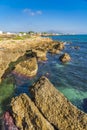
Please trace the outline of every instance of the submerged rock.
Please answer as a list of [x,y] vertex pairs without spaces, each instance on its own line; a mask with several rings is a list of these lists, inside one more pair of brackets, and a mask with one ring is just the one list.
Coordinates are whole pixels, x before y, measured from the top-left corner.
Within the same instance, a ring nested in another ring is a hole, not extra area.
[[25,75],[29,77],[31,77],[35,76],[38,70],[38,66],[37,61],[35,57],[31,57],[33,58],[30,58],[24,61],[22,61],[18,64],[15,66],[14,72],[21,73],[19,74]]
[[81,48],[78,46],[71,46],[70,48],[78,50],[79,49]]
[[83,101],[83,108],[86,113],[87,113],[87,98],[84,98]]
[[59,57],[60,61],[65,62],[67,62],[71,60],[71,58],[69,54],[66,53],[64,54],[63,55]]
[[25,94],[21,94],[21,95],[17,97],[12,99],[11,104],[13,115],[13,116],[15,119],[16,126],[21,130],[54,130],[53,126],[44,118],[38,109],[28,96]]
[[46,77],[42,77],[31,89],[32,98],[34,101],[37,107],[48,121],[55,126],[56,129],[63,130],[87,130],[87,114],[86,114],[78,109],[67,100],[64,96],[64,95],[59,92],[50,82]]

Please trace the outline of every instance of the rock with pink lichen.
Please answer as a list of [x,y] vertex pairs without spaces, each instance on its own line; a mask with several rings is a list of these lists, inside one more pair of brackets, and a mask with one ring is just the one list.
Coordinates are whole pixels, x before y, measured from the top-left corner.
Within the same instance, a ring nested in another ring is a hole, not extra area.
[[17,130],[19,129],[15,126],[13,118],[9,112],[5,112],[4,117],[3,115],[4,125],[4,129],[7,130]]

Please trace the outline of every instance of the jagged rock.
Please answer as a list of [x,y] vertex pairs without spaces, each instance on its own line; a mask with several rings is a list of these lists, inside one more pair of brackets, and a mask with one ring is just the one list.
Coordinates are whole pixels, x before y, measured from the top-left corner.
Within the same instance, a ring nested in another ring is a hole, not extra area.
[[61,42],[59,42],[53,46],[53,48],[59,50],[63,50],[64,48],[64,44]]
[[31,77],[35,76],[38,70],[38,66],[37,61],[35,57],[31,57],[33,58],[29,58],[28,60],[23,61],[16,65],[14,71],[23,75],[25,75],[29,77]]
[[67,100],[64,96],[64,95],[59,92],[50,82],[46,77],[42,77],[31,89],[32,98],[34,101],[37,107],[48,121],[55,126],[56,129],[63,130],[87,130],[87,114],[86,114],[78,109]]
[[61,42],[52,42],[53,45],[49,47],[49,52],[53,54],[59,54],[61,50],[65,49],[64,48],[64,44]]
[[21,94],[21,95],[12,99],[11,104],[13,115],[13,116],[15,119],[16,126],[21,130],[54,130],[53,126],[43,117],[38,109],[31,100],[26,94]]
[[59,57],[60,61],[65,62],[67,62],[71,60],[71,58],[69,54],[66,53],[64,54],[63,55]]
[[36,55],[36,56],[39,61],[43,61],[47,60],[46,53],[47,55],[47,51],[44,50],[39,48],[40,49],[33,49],[33,51]]
[[25,56],[27,57],[25,58],[31,57],[35,57],[37,55],[31,50],[26,50]]

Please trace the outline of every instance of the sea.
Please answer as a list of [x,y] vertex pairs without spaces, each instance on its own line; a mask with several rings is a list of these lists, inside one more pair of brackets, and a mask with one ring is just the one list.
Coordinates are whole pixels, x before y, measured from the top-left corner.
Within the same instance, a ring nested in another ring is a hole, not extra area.
[[[47,53],[47,58],[48,60],[43,62],[39,62],[38,65],[39,67],[38,72],[36,76],[32,78],[22,77],[21,76],[16,74],[14,75],[15,79],[15,87],[14,96],[16,96],[22,93],[27,93],[29,96],[29,89],[35,81],[36,82],[42,75],[46,76],[59,91],[64,94],[65,97],[74,105],[81,110],[87,113],[87,35],[60,35],[56,36],[50,36],[53,40],[60,41],[64,42],[65,46],[65,49],[59,54],[53,54]],[[69,54],[71,57],[71,61],[67,63],[62,63],[59,59],[60,56],[65,52]]]

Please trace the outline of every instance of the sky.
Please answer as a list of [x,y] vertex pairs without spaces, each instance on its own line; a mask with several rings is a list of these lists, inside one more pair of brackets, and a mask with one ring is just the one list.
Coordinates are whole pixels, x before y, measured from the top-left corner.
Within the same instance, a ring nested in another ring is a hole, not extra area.
[[62,33],[78,33],[87,34],[87,0],[0,0],[0,30],[4,31],[19,32],[21,31],[26,32],[30,31],[41,32],[52,31],[50,30],[56,31]]

